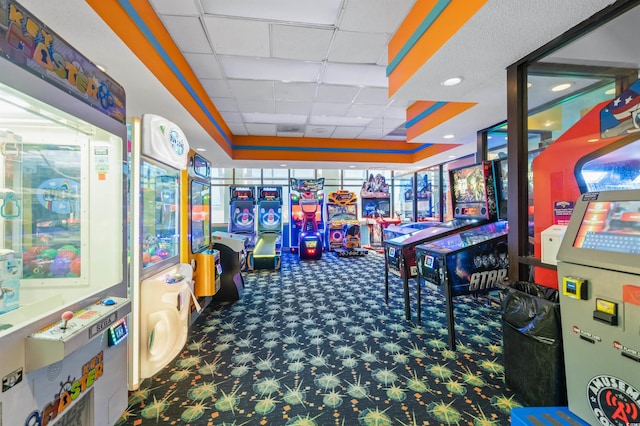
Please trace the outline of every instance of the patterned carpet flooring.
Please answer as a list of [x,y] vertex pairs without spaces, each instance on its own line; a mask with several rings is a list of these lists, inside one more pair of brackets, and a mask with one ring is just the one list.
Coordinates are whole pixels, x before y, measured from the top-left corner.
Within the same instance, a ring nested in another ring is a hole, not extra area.
[[363,257],[342,258],[327,252],[319,261],[301,261],[295,254],[283,253],[281,270],[245,273],[245,287],[242,299],[235,303],[210,305],[194,324],[186,346],[179,356],[129,397],[129,407],[116,425],[296,425],[300,426],[469,425],[509,425],[511,409],[522,405],[504,383],[500,307],[484,298],[459,297],[455,299],[457,351],[448,350],[444,296],[430,289],[423,291],[422,323],[405,321],[402,286],[399,278],[392,276],[389,307],[384,302],[384,257],[371,251]]

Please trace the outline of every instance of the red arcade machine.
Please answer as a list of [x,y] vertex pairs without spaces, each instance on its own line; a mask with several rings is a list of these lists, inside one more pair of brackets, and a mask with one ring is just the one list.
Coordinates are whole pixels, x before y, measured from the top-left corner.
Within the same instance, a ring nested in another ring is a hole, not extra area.
[[291,178],[290,183],[291,188],[290,217],[290,239],[293,250],[299,249],[300,259],[321,259],[323,248],[324,222],[322,216],[324,196],[322,192],[324,185],[324,178],[312,180],[302,180]]
[[383,244],[383,230],[390,225],[397,225],[402,222],[400,218],[392,218],[391,213],[390,196],[389,187],[384,177],[380,173],[374,177],[371,173],[368,180],[364,182],[361,191],[362,217],[367,220],[367,224],[369,228],[369,247],[365,247],[377,250],[381,249]]

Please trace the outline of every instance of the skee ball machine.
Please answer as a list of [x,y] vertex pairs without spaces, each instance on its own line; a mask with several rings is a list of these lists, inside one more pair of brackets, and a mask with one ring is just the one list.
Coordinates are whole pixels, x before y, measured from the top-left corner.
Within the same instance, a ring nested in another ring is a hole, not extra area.
[[255,270],[264,269],[270,269],[279,270],[281,265],[281,254],[283,221],[282,218],[282,186],[270,186],[268,187],[258,187],[257,192],[258,196],[257,205],[257,239],[255,247],[253,251],[250,255],[250,262]]
[[0,132],[0,347],[0,376],[3,382],[0,397],[0,425],[69,425],[112,426],[127,407],[127,317],[131,308],[127,287],[125,221],[126,185],[124,175],[126,160],[125,92],[123,88],[16,2],[3,0],[0,5],[0,108],[3,123]]
[[293,251],[298,251],[301,259],[321,259],[324,248],[323,244],[324,226],[323,210],[324,208],[324,178],[312,179],[299,179],[291,178],[290,181],[291,192],[290,197],[290,243]]
[[245,251],[246,255],[245,260],[242,264],[242,270],[253,270],[252,258],[252,254],[256,241],[256,222],[255,218],[256,212],[256,198],[255,187],[245,186],[230,186],[230,193],[229,217],[228,228],[228,233],[233,234],[242,235],[246,237]]
[[133,315],[129,354],[129,387],[133,390],[139,387],[143,379],[151,377],[172,360],[180,351],[186,342],[188,332],[190,305],[193,295],[193,269],[190,264],[180,263],[180,221],[181,185],[187,184],[181,180],[181,172],[187,168],[189,145],[183,132],[177,125],[162,117],[151,114],[145,114],[132,122],[131,163],[131,267],[132,311]]
[[210,304],[213,296],[220,288],[220,278],[221,268],[219,251],[211,248],[211,189],[210,178],[211,170],[210,163],[202,156],[190,149],[189,154],[189,162],[187,170],[182,172],[182,180],[188,184],[182,186],[182,198],[189,203],[182,203],[182,217],[187,219],[181,222],[181,235],[189,237],[180,239],[181,259],[182,263],[189,263],[193,268],[194,292],[196,298],[191,306],[190,322],[193,323],[197,318],[202,310]]
[[640,424],[640,268],[638,260],[640,253],[640,190],[589,192],[579,197],[558,253],[558,279],[568,403],[569,410],[590,424],[618,426]]

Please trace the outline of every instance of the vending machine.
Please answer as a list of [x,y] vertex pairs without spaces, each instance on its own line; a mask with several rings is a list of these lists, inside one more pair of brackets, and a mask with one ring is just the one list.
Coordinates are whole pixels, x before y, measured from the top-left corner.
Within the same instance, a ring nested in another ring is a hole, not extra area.
[[130,303],[126,268],[126,182],[124,173],[126,161],[125,93],[123,88],[17,2],[0,0],[0,184],[0,377],[3,383],[0,398],[0,425],[63,425],[72,424],[112,426],[127,407],[127,349]]
[[202,311],[211,303],[212,297],[220,288],[220,275],[222,271],[219,250],[212,249],[211,228],[211,185],[210,180],[211,170],[210,163],[202,156],[192,150],[189,152],[188,169],[182,172],[182,180],[188,184],[182,186],[182,198],[189,201],[181,205],[182,212],[181,235],[189,237],[180,239],[181,262],[191,264],[193,269],[194,291],[196,298],[191,305],[191,311],[190,322],[194,322]]
[[560,291],[560,307],[569,410],[590,424],[618,426],[640,424],[640,262],[640,190],[587,192],[579,197],[558,253],[558,287]]
[[183,132],[175,123],[154,114],[144,114],[141,118],[133,120],[131,146],[131,238],[130,249],[132,309],[132,319],[129,358],[129,389],[137,389],[145,378],[151,377],[177,356],[186,342],[189,327],[190,307],[193,297],[193,267],[187,263],[180,263],[181,217],[181,187],[187,183],[182,181],[181,172],[187,168],[189,147],[188,142]]

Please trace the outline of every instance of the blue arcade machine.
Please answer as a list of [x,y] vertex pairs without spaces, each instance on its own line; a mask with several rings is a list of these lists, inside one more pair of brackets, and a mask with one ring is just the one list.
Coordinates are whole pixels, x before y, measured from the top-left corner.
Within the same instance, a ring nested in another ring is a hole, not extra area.
[[281,262],[281,246],[283,222],[282,219],[282,186],[270,186],[268,187],[258,187],[257,214],[257,240],[253,252],[249,257],[249,269],[272,269],[279,270]]
[[299,251],[300,259],[321,259],[323,248],[324,222],[323,214],[324,208],[324,195],[322,191],[324,186],[324,178],[314,179],[299,179],[291,178],[290,183],[291,190],[290,201],[290,244],[293,252]]
[[[255,244],[256,233],[255,228],[255,208],[256,204],[255,191],[255,187],[241,186],[230,186],[230,206],[228,228],[228,233],[242,235],[247,238],[246,247],[248,259],[250,258]],[[243,268],[251,270],[253,265],[246,261]]]

